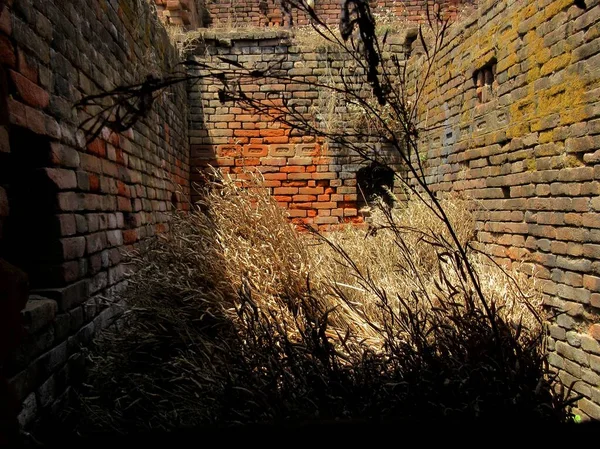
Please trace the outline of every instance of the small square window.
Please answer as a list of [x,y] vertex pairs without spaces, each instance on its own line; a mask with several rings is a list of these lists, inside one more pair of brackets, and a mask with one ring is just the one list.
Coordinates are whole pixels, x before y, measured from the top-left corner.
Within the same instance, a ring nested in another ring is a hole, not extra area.
[[478,101],[478,104],[488,103],[492,99],[496,89],[495,75],[496,71],[496,61],[492,60],[474,73],[473,78],[476,89]]

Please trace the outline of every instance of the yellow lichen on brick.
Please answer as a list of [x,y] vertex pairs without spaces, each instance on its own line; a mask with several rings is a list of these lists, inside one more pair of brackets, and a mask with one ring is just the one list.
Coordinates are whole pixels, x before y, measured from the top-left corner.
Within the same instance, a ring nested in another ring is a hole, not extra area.
[[497,72],[500,73],[504,71],[518,63],[518,58],[516,54],[517,53],[512,53],[501,59],[499,58],[497,65]]
[[544,131],[539,134],[539,140],[540,144],[543,144],[552,142],[556,140],[554,135],[554,131],[550,131]]
[[537,115],[540,117],[548,116],[553,113],[557,112],[563,114],[567,112],[571,114],[575,106],[580,106],[583,102],[583,97],[585,90],[584,81],[578,76],[574,74],[572,75],[564,76],[561,82],[549,88],[539,92],[538,103],[538,108]]
[[518,17],[519,15],[522,20],[528,19],[538,12],[538,6],[537,2],[529,2],[529,3],[523,10],[519,11]]
[[598,22],[590,27],[587,31],[585,37],[587,41],[591,41],[600,37],[600,22]]
[[592,117],[592,112],[589,106],[581,106],[581,107],[570,109],[562,114],[561,115],[560,125],[568,125],[579,122],[584,121]]
[[564,68],[568,66],[570,62],[571,58],[571,53],[566,53],[568,54],[563,54],[555,57],[551,59],[542,66],[540,70],[540,75],[543,76],[551,74]]
[[547,5],[542,8],[543,16],[544,20],[548,20],[552,18],[562,11],[570,8],[574,4],[573,0],[557,0]]
[[519,123],[524,121],[533,119],[535,116],[536,106],[531,95],[528,96],[520,100],[515,102],[509,107],[510,113],[511,122],[515,123]]
[[528,122],[511,122],[507,130],[507,137],[514,138],[524,136],[530,132],[530,127]]
[[551,168],[556,169],[572,168],[576,168],[584,166],[585,164],[575,156],[571,154],[563,154],[552,159]]
[[526,73],[527,84],[531,84],[536,80],[540,78],[540,76],[541,70],[539,65],[533,65]]

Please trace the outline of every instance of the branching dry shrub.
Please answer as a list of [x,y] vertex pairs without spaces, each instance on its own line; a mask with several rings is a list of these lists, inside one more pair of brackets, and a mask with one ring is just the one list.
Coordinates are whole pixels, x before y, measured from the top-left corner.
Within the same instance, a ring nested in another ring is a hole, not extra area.
[[[402,210],[382,213],[369,233],[354,229],[324,236],[309,231],[299,232],[287,221],[285,213],[255,179],[243,189],[221,178],[206,192],[205,201],[194,215],[174,217],[171,234],[158,237],[143,254],[133,258],[138,266],[127,300],[131,308],[119,330],[105,333],[89,357],[92,362],[88,388],[80,392],[84,419],[78,424],[81,432],[100,429],[170,429],[203,424],[230,424],[337,418],[398,419],[491,418],[563,421],[568,417],[563,399],[552,392],[552,380],[546,377],[542,329],[538,322],[539,298],[533,285],[525,278],[518,278],[518,289],[505,272],[474,253],[470,254],[490,305],[500,340],[460,269],[460,262],[444,244],[444,230],[435,227],[422,203],[410,201]],[[468,243],[473,231],[467,209],[458,201],[445,203],[450,217],[456,221],[458,235]]]
[[[135,261],[139,266],[128,301],[132,309],[119,334],[108,334],[94,355],[89,391],[81,391],[86,417],[79,425],[84,432],[99,426],[124,430],[177,427],[201,424],[226,424],[336,418],[461,419],[484,418],[521,421],[526,420],[566,421],[568,413],[563,394],[554,394],[555,379],[548,375],[543,345],[544,335],[538,309],[539,299],[524,277],[515,281],[469,245],[472,230],[460,207],[443,203],[429,185],[420,159],[413,157],[419,151],[418,105],[443,45],[448,22],[438,14],[428,17],[433,32],[430,40],[420,28],[418,36],[423,47],[422,76],[406,79],[405,65],[392,55],[387,65],[382,48],[368,4],[362,0],[343,3],[340,38],[313,14],[315,32],[350,56],[363,75],[363,87],[339,89],[324,82],[316,86],[352,99],[368,117],[371,132],[338,133],[337,127],[317,127],[312,120],[284,105],[279,109],[246,95],[240,86],[240,71],[255,84],[259,78],[278,76],[275,69],[251,70],[232,64],[233,69],[216,71],[209,64],[193,63],[210,74],[169,78],[94,97],[117,96],[123,103],[143,92],[155,93],[170,83],[212,77],[223,84],[218,97],[224,102],[231,101],[350,150],[370,162],[376,140],[393,146],[411,176],[406,186],[419,200],[398,211],[382,209],[379,222],[366,234],[355,231],[326,236],[310,231],[296,233],[276,204],[255,181],[241,189],[223,179],[213,183],[199,212],[173,220],[173,233],[156,240]],[[362,98],[365,85],[370,96]]]

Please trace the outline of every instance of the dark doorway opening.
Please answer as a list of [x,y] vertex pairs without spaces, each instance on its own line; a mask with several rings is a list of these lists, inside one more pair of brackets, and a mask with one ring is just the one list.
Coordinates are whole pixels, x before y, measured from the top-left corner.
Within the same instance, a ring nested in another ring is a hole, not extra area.
[[58,265],[62,255],[60,249],[60,231],[57,226],[56,213],[56,192],[43,168],[50,164],[51,147],[49,139],[24,128],[12,127],[10,131],[10,144],[11,152],[5,156],[5,160],[0,169],[0,178],[6,187],[9,207],[9,214],[5,221],[2,240],[0,244],[0,256],[29,274],[31,288],[55,286],[56,282],[55,270],[49,268]]

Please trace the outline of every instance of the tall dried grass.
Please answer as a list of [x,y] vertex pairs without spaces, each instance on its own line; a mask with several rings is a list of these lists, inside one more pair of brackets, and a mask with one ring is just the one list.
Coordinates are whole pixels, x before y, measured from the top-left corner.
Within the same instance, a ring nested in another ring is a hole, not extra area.
[[[174,217],[171,234],[160,236],[134,260],[138,266],[128,297],[130,309],[120,329],[104,334],[91,356],[89,388],[81,392],[83,412],[79,427],[82,432],[98,429],[170,429],[189,425],[250,423],[300,419],[415,417],[470,419],[474,417],[564,421],[568,415],[564,401],[553,393],[552,380],[546,377],[539,296],[532,281],[515,273],[508,273],[474,252],[470,255],[494,315],[496,334],[453,252],[446,231],[423,202],[415,200],[394,211],[383,209],[369,233],[351,228],[324,236],[310,232],[298,232],[288,221],[285,213],[255,178],[242,188],[220,178],[206,190],[204,201],[193,215]],[[473,238],[473,223],[464,200],[444,203],[462,242]]]

